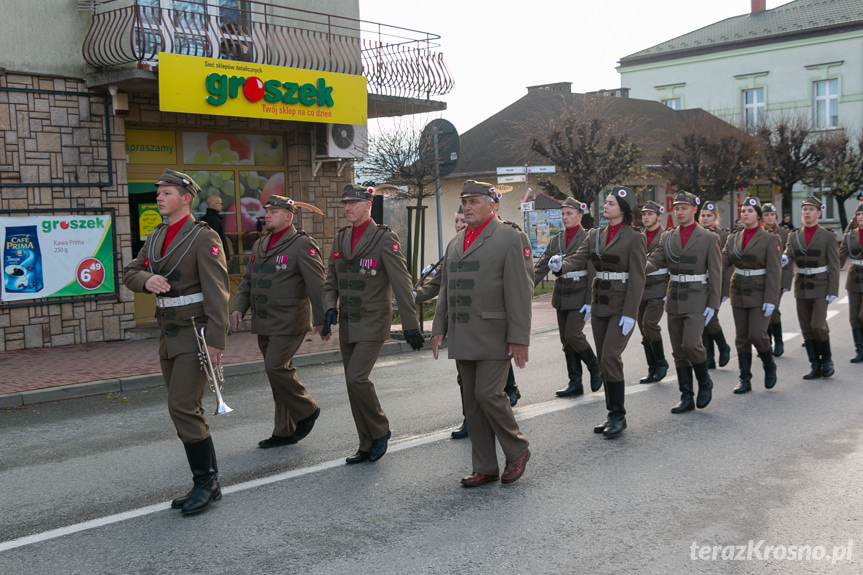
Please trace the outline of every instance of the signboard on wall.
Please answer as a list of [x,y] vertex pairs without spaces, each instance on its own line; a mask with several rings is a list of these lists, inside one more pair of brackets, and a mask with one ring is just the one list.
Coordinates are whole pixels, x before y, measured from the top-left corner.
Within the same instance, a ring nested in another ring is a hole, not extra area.
[[2,281],[0,285],[0,301],[8,302],[44,298],[72,297],[115,292],[115,284],[112,221],[111,215],[57,215],[10,217],[0,216],[0,237],[3,241],[2,250]]

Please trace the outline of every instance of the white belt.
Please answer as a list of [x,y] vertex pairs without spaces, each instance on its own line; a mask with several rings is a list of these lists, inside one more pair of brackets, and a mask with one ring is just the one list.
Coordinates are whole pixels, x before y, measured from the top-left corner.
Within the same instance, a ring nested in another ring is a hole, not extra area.
[[579,270],[577,271],[569,272],[561,276],[562,278],[571,279],[578,279],[587,275],[587,270]]
[[156,297],[156,307],[161,308],[177,307],[204,301],[203,294],[200,292],[194,294],[170,298],[164,297]]
[[863,266],[863,259],[853,259],[852,257],[851,261],[852,265],[861,266]]
[[670,274],[670,279],[672,282],[683,283],[692,283],[697,282],[706,283],[708,277],[707,274],[689,275],[680,275]]
[[828,272],[828,266],[820,266],[822,267],[810,268],[798,268],[797,273],[802,275],[809,276]]
[[625,282],[629,277],[629,272],[607,272],[597,271],[595,278],[602,280],[620,280]]
[[655,276],[668,274],[668,272],[667,268],[663,268],[647,274],[647,276]]
[[766,275],[767,271],[764,267],[763,269],[735,269],[735,274],[746,277]]

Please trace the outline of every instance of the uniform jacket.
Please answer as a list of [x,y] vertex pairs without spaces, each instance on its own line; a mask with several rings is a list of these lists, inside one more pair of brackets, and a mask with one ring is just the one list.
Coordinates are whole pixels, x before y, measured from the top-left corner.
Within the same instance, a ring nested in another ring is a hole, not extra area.
[[334,238],[323,290],[323,309],[339,308],[340,338],[347,343],[355,343],[361,341],[382,341],[389,338],[393,310],[392,299],[394,294],[400,311],[403,330],[420,329],[412,292],[412,284],[397,235],[387,227],[371,222],[357,243],[355,250],[351,250],[351,225],[340,229]]
[[[839,253],[835,233],[818,225],[807,247],[804,227],[789,233],[784,253],[788,256],[798,269],[795,275],[794,290],[794,297],[800,299],[822,299],[829,295],[838,295],[839,273]],[[816,268],[826,266],[828,270],[822,273],[807,276],[800,273],[800,268]]]
[[[743,308],[761,307],[763,303],[778,305],[781,287],[782,270],[779,237],[759,227],[746,246],[742,249],[743,231],[731,234],[722,252],[723,270],[723,277],[730,280],[723,283],[723,296],[730,296],[732,306]],[[766,275],[746,276],[735,273],[734,269],[743,270],[766,270]]]
[[701,225],[696,225],[684,249],[681,241],[679,227],[663,232],[659,247],[650,256],[647,267],[647,273],[666,267],[671,275],[698,275],[707,274],[707,282],[676,282],[669,279],[667,291],[666,312],[670,314],[679,314],[702,313],[707,306],[717,311],[721,300],[722,282],[722,266],[718,234],[704,229]]
[[228,304],[230,289],[225,257],[218,235],[206,223],[195,220],[191,215],[182,225],[177,235],[168,247],[164,258],[160,256],[168,225],[160,224],[150,233],[137,257],[124,268],[124,284],[130,289],[137,292],[145,292],[144,284],[152,275],[164,275],[170,284],[171,290],[160,297],[176,297],[203,293],[203,301],[175,307],[156,308],[156,318],[161,328],[160,341],[160,357],[170,359],[181,353],[195,352],[198,348],[191,320],[194,316],[197,327],[206,324],[206,338],[209,345],[224,350],[228,321]]
[[[794,266],[790,264],[782,269],[781,289],[784,291],[790,291],[792,285],[794,273]],[[782,249],[784,249],[787,243],[787,238],[790,232],[790,230],[777,224],[772,230],[765,228],[765,231],[776,234],[779,239],[779,244]]]
[[627,225],[622,225],[611,241],[606,245],[608,226],[590,229],[588,236],[575,253],[564,258],[561,276],[575,270],[584,269],[591,262],[597,272],[626,272],[630,276],[625,280],[604,280],[594,276],[592,288],[591,314],[601,318],[619,315],[635,318],[642,298],[645,281],[645,268],[646,248],[644,235]]
[[[591,302],[592,285],[596,270],[591,262],[586,269],[587,275],[575,278],[567,278],[562,275],[555,280],[552,298],[552,306],[559,310],[580,310],[582,306]],[[534,267],[534,284],[538,284],[549,273],[548,262],[553,255],[561,254],[565,256],[575,254],[578,248],[587,237],[587,233],[582,226],[575,235],[569,245],[565,247],[566,237],[566,231],[561,231],[551,239],[544,254]]]
[[[667,287],[669,274],[666,269],[666,273],[646,276],[643,294],[642,301],[666,297]],[[647,252],[647,259],[659,247],[662,236],[661,230],[654,235],[652,243],[646,246]],[[645,227],[642,231],[645,237],[646,242],[647,231]]]
[[323,324],[324,314],[321,303],[325,273],[319,247],[312,238],[291,226],[271,249],[266,250],[271,237],[269,233],[258,239],[252,247],[251,255],[233,302],[233,310],[244,314],[251,306],[252,333],[264,335],[289,335],[304,334],[309,331],[312,317],[314,326]]
[[844,236],[839,248],[840,263],[840,267],[844,266],[847,259],[851,257],[852,263],[847,271],[846,282],[846,292],[863,293],[863,265],[855,265],[854,261],[863,264],[863,248],[860,241],[860,230],[856,228],[852,228],[845,232]]
[[465,252],[463,248],[465,231],[459,232],[447,246],[441,274],[441,286],[433,326],[433,333],[448,336],[448,358],[459,360],[508,360],[508,344],[529,345],[531,322],[533,289],[532,258],[529,240],[525,233],[493,217]]

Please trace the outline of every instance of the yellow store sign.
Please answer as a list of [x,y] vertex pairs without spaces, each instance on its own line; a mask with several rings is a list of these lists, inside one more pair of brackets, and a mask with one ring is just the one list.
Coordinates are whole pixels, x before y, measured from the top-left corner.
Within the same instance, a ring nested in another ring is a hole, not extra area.
[[128,129],[125,136],[125,148],[129,163],[134,164],[147,164],[170,165],[177,164],[177,153],[175,132],[160,130],[146,130]]
[[335,73],[164,53],[159,53],[159,77],[160,107],[162,111],[271,119],[365,125],[367,121],[367,90],[365,77]]

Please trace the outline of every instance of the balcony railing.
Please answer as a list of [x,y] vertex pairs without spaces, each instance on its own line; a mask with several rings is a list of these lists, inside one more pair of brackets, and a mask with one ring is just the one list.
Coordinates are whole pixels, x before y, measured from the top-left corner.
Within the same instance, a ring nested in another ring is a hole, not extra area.
[[83,57],[91,65],[98,68],[124,67],[134,63],[137,67],[157,69],[159,52],[235,60],[264,64],[366,76],[370,93],[411,98],[428,98],[450,93],[453,83],[442,54],[437,51],[439,36],[427,33],[349,18],[254,1],[201,0],[172,3],[173,8],[165,8],[160,0],[97,0],[90,28],[83,43]]

